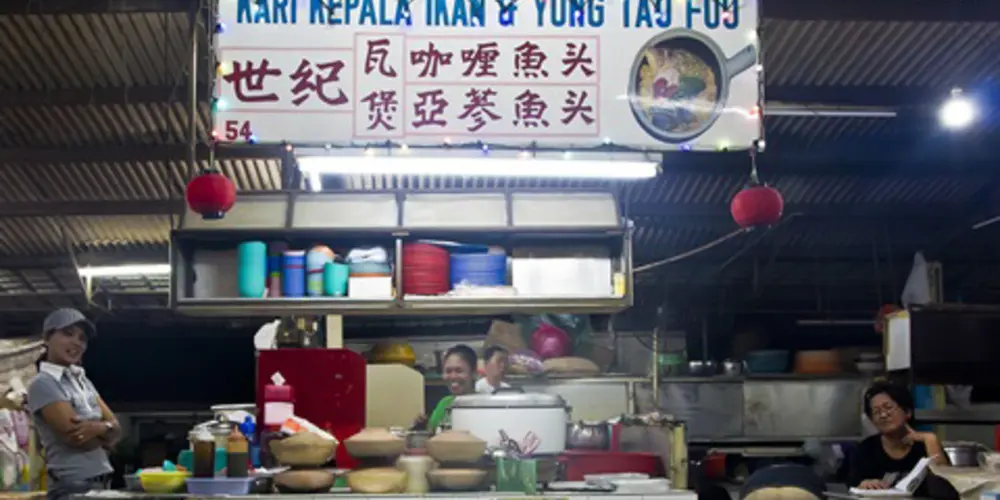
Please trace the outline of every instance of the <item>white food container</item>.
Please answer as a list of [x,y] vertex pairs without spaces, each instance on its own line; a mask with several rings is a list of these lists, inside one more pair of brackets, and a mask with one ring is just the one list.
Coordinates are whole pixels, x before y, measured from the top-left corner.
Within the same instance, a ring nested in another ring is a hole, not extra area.
[[539,393],[526,393],[518,389],[514,389],[490,394],[463,395],[456,397],[450,409],[451,429],[466,431],[487,442],[488,446],[496,447],[501,445],[500,431],[502,430],[513,440],[520,444],[524,442],[529,433],[533,433],[539,440],[537,448],[530,454],[535,455],[552,455],[564,452],[566,447],[567,425],[569,421],[570,409],[559,395]]

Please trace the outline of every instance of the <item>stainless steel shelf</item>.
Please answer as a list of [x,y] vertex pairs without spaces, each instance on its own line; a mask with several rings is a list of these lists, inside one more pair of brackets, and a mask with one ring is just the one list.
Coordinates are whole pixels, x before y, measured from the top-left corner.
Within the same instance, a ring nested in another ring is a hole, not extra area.
[[923,410],[919,409],[914,411],[914,419],[920,422],[928,423],[947,424],[974,424],[991,425],[1000,424],[1000,409],[995,408],[985,409],[964,409],[950,408],[952,409],[934,410]]
[[206,299],[179,299],[174,305],[174,309],[179,313],[192,316],[241,317],[276,317],[294,315],[361,314],[384,314],[398,309],[394,300],[362,300],[346,298],[275,298],[259,299],[237,298],[210,298]]
[[240,317],[276,317],[294,315],[387,315],[406,316],[429,315],[487,315],[517,313],[553,313],[608,314],[618,312],[631,306],[631,300],[624,298],[613,298],[599,299],[512,297],[496,298],[436,297],[416,299],[389,300],[363,300],[348,298],[317,297],[313,298],[272,298],[260,299],[232,298],[178,299],[173,306],[178,313],[194,316]]
[[631,300],[627,298],[583,298],[567,297],[563,298],[541,297],[443,297],[405,297],[400,302],[404,314],[465,315],[516,313],[520,314],[533,313],[551,313],[610,314],[621,311],[631,306]]

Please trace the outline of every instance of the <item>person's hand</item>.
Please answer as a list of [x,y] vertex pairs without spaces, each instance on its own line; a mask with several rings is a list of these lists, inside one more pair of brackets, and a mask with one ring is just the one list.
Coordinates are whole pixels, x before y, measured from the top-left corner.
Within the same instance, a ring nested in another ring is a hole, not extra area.
[[869,479],[861,482],[857,487],[864,490],[874,490],[889,489],[889,483],[883,480]]
[[929,433],[915,431],[913,428],[908,425],[906,427],[907,434],[904,436],[903,441],[910,444],[915,443],[924,443],[934,435]]
[[72,442],[77,445],[82,445],[92,441],[103,436],[109,431],[106,423],[102,421],[92,420],[82,420],[78,417],[74,417],[73,421],[76,425],[70,434]]

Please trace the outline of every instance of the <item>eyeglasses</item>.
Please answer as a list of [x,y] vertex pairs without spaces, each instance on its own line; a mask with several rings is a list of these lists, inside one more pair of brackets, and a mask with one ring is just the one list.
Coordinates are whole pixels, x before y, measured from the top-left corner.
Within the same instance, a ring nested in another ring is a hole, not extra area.
[[871,407],[872,416],[891,416],[901,409],[900,407],[894,404],[888,403],[878,407]]

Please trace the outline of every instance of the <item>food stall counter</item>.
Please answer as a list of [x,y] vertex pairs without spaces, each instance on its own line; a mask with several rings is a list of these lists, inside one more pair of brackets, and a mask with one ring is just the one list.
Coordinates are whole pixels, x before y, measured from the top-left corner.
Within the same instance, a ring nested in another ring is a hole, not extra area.
[[[683,500],[696,500],[697,496],[694,491],[684,490],[673,490],[666,493],[639,495],[632,493],[592,493],[548,492],[531,495],[520,493],[492,492],[455,492],[429,493],[421,495],[395,494],[374,495],[345,492],[341,493],[311,494],[264,494],[240,496],[226,496],[226,500],[265,500],[277,500],[281,499],[296,500],[329,500],[342,499],[403,500],[427,498],[455,498],[493,500],[600,500],[626,497],[630,500],[652,500],[656,499]],[[73,500],[115,499],[154,500],[158,499],[171,500],[194,498],[206,498],[193,495],[183,494],[161,495],[119,491],[102,491],[73,496]]]

